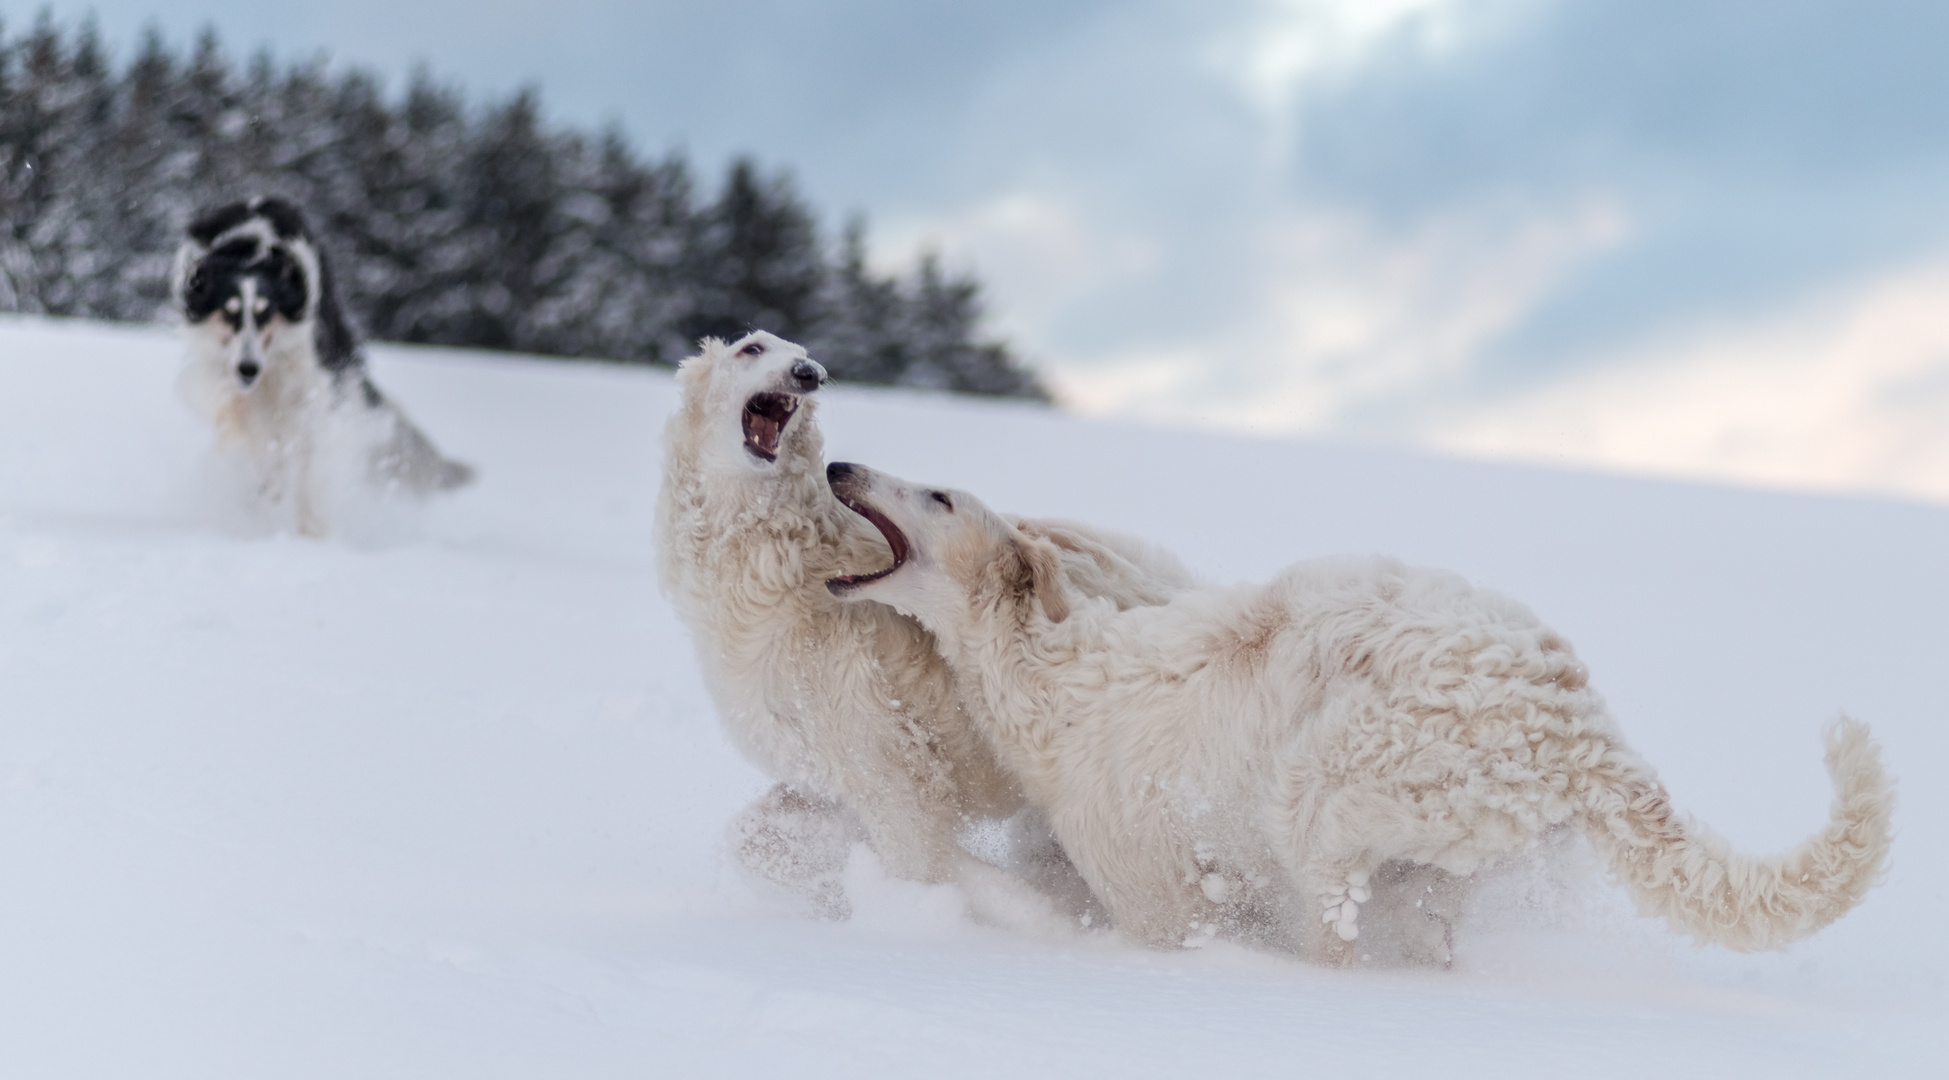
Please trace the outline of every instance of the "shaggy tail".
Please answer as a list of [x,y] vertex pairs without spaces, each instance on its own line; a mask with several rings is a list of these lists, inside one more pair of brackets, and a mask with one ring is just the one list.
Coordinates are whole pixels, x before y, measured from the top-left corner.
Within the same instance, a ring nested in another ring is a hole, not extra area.
[[1892,783],[1883,771],[1878,747],[1864,724],[1844,717],[1827,728],[1825,763],[1837,791],[1827,826],[1790,852],[1763,860],[1734,853],[1722,839],[1677,813],[1649,769],[1627,751],[1613,751],[1598,772],[1608,780],[1593,794],[1584,819],[1585,831],[1608,862],[1613,874],[1633,893],[1641,914],[1663,916],[1673,928],[1738,951],[1782,948],[1821,929],[1851,909],[1880,875],[1891,843],[1890,822],[1894,801]]

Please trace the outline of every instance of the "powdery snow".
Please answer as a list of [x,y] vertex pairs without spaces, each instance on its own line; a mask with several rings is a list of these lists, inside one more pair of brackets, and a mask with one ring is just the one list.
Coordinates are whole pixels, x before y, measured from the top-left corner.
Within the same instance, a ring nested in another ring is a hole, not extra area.
[[858,915],[850,924],[813,922],[747,882],[724,853],[725,824],[768,784],[721,737],[682,629],[656,592],[650,538],[662,422],[676,400],[668,372],[379,347],[376,378],[450,452],[482,469],[476,489],[321,543],[266,533],[225,508],[201,431],[171,390],[179,349],[172,332],[0,317],[0,1075],[58,1077],[1229,1076],[1934,1077],[1949,1069],[1949,806],[1935,775],[1949,767],[1949,509],[1881,501],[1799,497],[1447,461],[1305,443],[1230,439],[1080,421],[1031,407],[838,388],[822,410],[831,456],[969,489],[1007,510],[1078,517],[1160,541],[1214,579],[1260,578],[1302,556],[1376,550],[1451,569],[1522,599],[1574,641],[1632,742],[1658,766],[1680,805],[1753,852],[1792,844],[1825,818],[1819,725],[1843,709],[1872,723],[1901,784],[1893,872],[1858,911],[1792,952],[1748,957],[1696,947],[1630,915],[1573,839],[1493,875],[1463,930],[1455,971],[1329,971],[1223,944],[1170,955],[1137,950],[1096,929],[1032,920],[1010,930],[974,924],[955,890],[885,880],[864,854],[848,870]]

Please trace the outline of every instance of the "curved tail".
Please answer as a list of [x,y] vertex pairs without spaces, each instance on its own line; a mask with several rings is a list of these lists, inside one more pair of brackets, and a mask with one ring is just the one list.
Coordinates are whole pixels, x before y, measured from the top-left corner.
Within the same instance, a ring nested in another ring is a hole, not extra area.
[[1724,840],[1673,810],[1666,790],[1633,754],[1614,750],[1597,772],[1606,780],[1592,792],[1584,820],[1585,830],[1616,876],[1633,894],[1641,914],[1662,916],[1675,929],[1738,951],[1782,948],[1821,929],[1854,907],[1880,876],[1889,848],[1894,786],[1883,770],[1878,747],[1864,724],[1844,717],[1827,728],[1825,761],[1836,791],[1829,822],[1821,831],[1785,854],[1760,860],[1733,852]]

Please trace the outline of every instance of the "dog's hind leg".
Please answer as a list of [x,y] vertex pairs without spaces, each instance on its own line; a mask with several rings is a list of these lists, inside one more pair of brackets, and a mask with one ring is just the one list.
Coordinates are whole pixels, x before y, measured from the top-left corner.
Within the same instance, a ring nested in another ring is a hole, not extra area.
[[1361,910],[1375,899],[1376,876],[1390,861],[1407,858],[1423,844],[1429,824],[1391,792],[1372,787],[1350,785],[1322,770],[1318,756],[1296,756],[1284,777],[1284,787],[1274,818],[1276,843],[1302,894],[1312,898],[1314,915],[1308,921],[1306,954],[1315,962],[1337,965],[1354,964],[1366,950],[1354,943],[1362,939]]
[[1360,949],[1356,942],[1360,935],[1359,914],[1361,906],[1371,899],[1371,872],[1357,860],[1342,858],[1311,859],[1305,874],[1310,889],[1319,902],[1320,924],[1309,928],[1307,955],[1312,961],[1333,966],[1349,966],[1359,959]]
[[1304,916],[1305,956],[1316,963],[1342,967],[1357,962],[1360,907],[1371,899],[1371,877],[1386,859],[1386,853],[1373,851],[1374,836],[1362,825],[1392,810],[1385,798],[1350,786],[1324,766],[1328,758],[1315,746],[1301,745],[1288,754],[1270,821],[1274,845],[1301,895],[1311,898],[1314,915]]
[[1363,949],[1387,963],[1449,967],[1453,963],[1454,926],[1461,913],[1468,879],[1430,865],[1403,860],[1392,860],[1384,863],[1372,877],[1373,901],[1360,909]]

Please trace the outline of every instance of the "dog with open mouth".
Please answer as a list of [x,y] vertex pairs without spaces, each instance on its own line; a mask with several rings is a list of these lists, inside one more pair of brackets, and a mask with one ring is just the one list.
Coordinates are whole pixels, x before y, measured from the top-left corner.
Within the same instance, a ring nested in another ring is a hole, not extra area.
[[1173,946],[1243,930],[1335,965],[1359,960],[1370,906],[1407,866],[1464,878],[1559,828],[1586,835],[1642,910],[1701,940],[1743,950],[1785,947],[1845,915],[1879,877],[1889,848],[1893,791],[1865,725],[1844,718],[1827,732],[1827,765],[1836,790],[1828,824],[1790,853],[1764,859],[1745,856],[1675,810],[1652,769],[1627,746],[1566,642],[1518,605],[1447,575],[1377,558],[1301,562],[1262,587],[1184,590],[1168,604],[1121,610],[1065,589],[1057,550],[962,492],[927,487],[841,462],[827,468],[834,497],[883,534],[892,557],[828,579],[832,595],[863,607],[889,606],[920,619],[950,659],[972,717],[1122,931],[1150,945]]
[[[738,857],[753,871],[803,896],[825,915],[841,916],[849,909],[839,878],[851,842],[863,837],[891,876],[926,882],[989,880],[956,838],[973,821],[1007,819],[1022,807],[1021,793],[962,714],[950,671],[921,625],[887,608],[841,604],[824,589],[826,579],[889,554],[882,536],[837,502],[826,485],[816,399],[827,373],[802,347],[762,330],[730,342],[709,339],[677,372],[683,402],[666,425],[664,471],[656,528],[661,583],[693,635],[705,678],[730,737],[778,785],[743,814],[733,828]],[[1024,523],[1062,549],[1073,589],[1124,606],[1163,602],[1193,581],[1175,559],[1142,543],[1067,521]],[[1051,855],[1041,861],[1052,890],[1069,870]]]
[[371,381],[359,343],[339,303],[330,269],[296,205],[272,197],[221,205],[192,222],[177,255],[171,293],[188,327],[189,357],[178,384],[185,398],[214,425],[220,444],[242,447],[254,472],[258,496],[269,504],[289,504],[299,533],[318,536],[328,528],[322,495],[332,449],[342,445],[357,457],[358,480],[379,492],[422,496],[459,487],[473,479],[472,467],[444,458],[425,435]]

